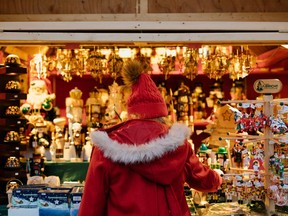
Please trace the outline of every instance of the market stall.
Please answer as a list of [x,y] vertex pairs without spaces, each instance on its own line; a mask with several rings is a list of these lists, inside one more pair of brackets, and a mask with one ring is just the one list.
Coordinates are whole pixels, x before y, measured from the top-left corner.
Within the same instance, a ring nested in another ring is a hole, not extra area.
[[[32,215],[46,215],[46,203],[59,210],[60,214],[77,214],[83,185],[92,149],[89,132],[114,125],[126,119],[125,103],[127,92],[119,75],[123,63],[131,58],[140,60],[159,88],[167,104],[170,121],[180,122],[190,127],[192,132],[191,143],[200,160],[213,168],[221,168],[225,173],[223,187],[216,193],[203,194],[185,187],[187,201],[192,214],[217,214],[225,215],[264,210],[268,215],[281,212],[287,213],[287,182],[286,127],[287,69],[287,49],[280,45],[287,43],[287,3],[283,1],[264,0],[255,2],[245,1],[182,1],[156,1],[152,0],[130,1],[74,1],[68,4],[62,1],[44,2],[36,0],[31,5],[18,1],[10,1],[2,5],[0,16],[0,65],[0,76],[6,77],[1,85],[2,110],[0,123],[5,134],[0,143],[1,177],[0,200],[3,205],[11,207],[9,215],[23,214],[23,210]],[[251,88],[258,79],[279,79],[284,87],[268,96]],[[63,189],[63,193],[47,193],[47,185],[59,189]],[[57,206],[52,197],[68,201],[68,195],[71,202],[66,201]],[[242,131],[248,124],[255,126],[249,131]],[[6,60],[12,53],[12,67]],[[23,71],[10,74],[9,68]],[[244,116],[234,118],[239,109]],[[23,199],[28,192],[32,200]],[[281,119],[274,123],[271,116]]]

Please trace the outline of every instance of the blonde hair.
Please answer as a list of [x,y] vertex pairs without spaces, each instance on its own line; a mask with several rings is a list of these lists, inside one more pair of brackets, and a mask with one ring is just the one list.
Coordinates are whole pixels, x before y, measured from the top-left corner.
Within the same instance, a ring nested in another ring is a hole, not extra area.
[[167,125],[171,126],[172,124],[172,122],[166,117],[159,117],[155,118],[149,120],[153,120],[164,124]]

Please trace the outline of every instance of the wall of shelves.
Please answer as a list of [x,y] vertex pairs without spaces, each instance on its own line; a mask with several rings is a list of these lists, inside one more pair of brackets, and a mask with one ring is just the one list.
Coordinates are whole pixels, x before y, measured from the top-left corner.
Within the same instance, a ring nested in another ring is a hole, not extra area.
[[[9,182],[13,180],[18,180],[24,184],[25,184],[27,180],[25,167],[24,169],[20,162],[21,158],[23,157],[22,152],[26,150],[26,142],[23,143],[23,134],[26,127],[27,121],[24,117],[21,117],[21,115],[16,108],[20,108],[21,100],[25,100],[27,95],[20,86],[26,85],[28,84],[23,82],[23,75],[27,75],[27,69],[20,67],[10,67],[9,66],[0,68],[0,80],[1,78],[0,90],[0,151],[0,204],[4,204],[7,203],[7,196],[6,192],[7,188]],[[16,88],[12,87],[14,86],[7,87],[7,83],[12,81],[17,82],[21,85]],[[13,107],[14,111],[10,108]]]

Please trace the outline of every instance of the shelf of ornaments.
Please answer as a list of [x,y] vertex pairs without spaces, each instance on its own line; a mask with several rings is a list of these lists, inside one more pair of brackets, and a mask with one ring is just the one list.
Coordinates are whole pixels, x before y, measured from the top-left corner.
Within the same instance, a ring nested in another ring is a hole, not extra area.
[[[25,141],[24,135],[24,131],[27,125],[27,120],[25,119],[11,119],[7,118],[5,119],[0,119],[1,128],[0,143],[0,158],[3,166],[0,166],[0,171],[5,168],[7,162],[10,157],[16,157],[17,161],[21,161],[22,156],[21,156],[27,149],[27,144]],[[12,170],[8,169],[9,173]]]
[[0,138],[0,158],[7,157],[7,153],[19,157],[20,151],[24,151],[25,145],[21,142],[20,138],[24,136],[24,131],[27,126],[27,120],[20,111],[20,100],[26,99],[26,94],[22,93],[0,93],[1,99],[0,98],[1,103],[0,108],[0,129],[1,133]]
[[[27,122],[26,118],[22,115],[20,108],[21,102],[21,100],[25,100],[27,98],[27,94],[23,93],[0,93],[0,102],[1,100],[0,107],[0,124],[1,126],[20,127],[24,126]],[[1,128],[0,126],[0,130],[5,129],[7,128]]]
[[[21,66],[17,64],[13,64],[12,66],[8,66],[0,65],[0,80],[1,78],[0,87],[0,125],[2,126],[21,127],[27,123],[26,119],[21,115],[20,108],[20,104],[22,100],[26,100],[27,96],[26,92],[27,68]],[[0,130],[4,129],[0,126]]]
[[12,64],[9,66],[0,65],[0,77],[1,81],[0,86],[0,157],[1,166],[0,164],[0,201],[2,205],[7,203],[6,185],[9,181],[17,179],[25,182],[27,178],[26,175],[26,169],[21,165],[20,161],[23,157],[22,154],[26,149],[27,145],[23,138],[25,129],[27,125],[27,120],[20,111],[21,100],[26,100],[27,96],[26,91],[27,71],[26,67],[22,67],[18,64]]
[[[264,197],[260,195],[265,191],[269,191],[265,195],[266,199],[265,202],[268,210],[275,210],[275,204],[278,210],[283,206],[288,206],[288,201],[283,198],[288,195],[288,173],[286,173],[288,163],[287,152],[283,155],[283,149],[287,150],[288,136],[286,123],[285,125],[286,117],[282,118],[288,111],[288,99],[273,99],[272,95],[264,97],[264,100],[223,101],[222,104],[227,104],[222,106],[219,112],[223,116],[219,117],[227,120],[229,115],[232,119],[230,127],[223,129],[222,134],[218,130],[218,145],[227,147],[228,163],[226,160],[227,171],[223,178],[227,185],[233,178],[236,183],[236,189],[244,183],[250,183],[259,190],[250,188],[250,194],[259,194],[259,201]],[[247,145],[255,152],[253,153],[248,151]],[[237,104],[236,107],[229,106],[232,102]],[[251,116],[251,109],[255,111]],[[250,111],[249,113],[245,113],[246,109]],[[242,154],[236,158],[237,153]],[[234,146],[231,146],[231,142],[234,142]],[[280,155],[278,150],[281,149]],[[233,155],[230,154],[233,150]]]

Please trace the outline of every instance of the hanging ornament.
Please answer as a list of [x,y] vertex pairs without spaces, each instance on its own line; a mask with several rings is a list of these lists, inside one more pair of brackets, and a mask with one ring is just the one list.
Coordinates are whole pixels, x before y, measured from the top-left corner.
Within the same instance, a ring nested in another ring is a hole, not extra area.
[[118,53],[116,53],[115,48],[110,54],[108,58],[107,63],[108,72],[113,79],[116,80],[117,77],[119,76],[123,66],[124,62],[122,58],[120,57]]
[[186,52],[184,59],[184,66],[185,66],[183,75],[189,79],[192,80],[198,75],[198,64],[199,58],[198,49],[188,49]]
[[87,60],[87,70],[90,72],[92,77],[100,80],[100,84],[102,81],[102,77],[103,79],[104,72],[106,68],[105,62],[106,62],[105,56],[98,50],[93,50],[90,54],[90,55]]
[[[139,61],[139,63],[140,61],[143,67],[143,70],[146,72],[151,71],[153,70],[151,66],[151,59],[149,55],[151,54],[146,50],[150,50],[147,48],[143,48],[141,49],[137,49],[135,59]],[[145,51],[142,51],[143,50]]]
[[174,53],[173,51],[175,50],[165,49],[165,51],[161,58],[162,59],[158,62],[158,66],[160,70],[165,76],[165,80],[167,80],[169,75],[171,71],[175,71],[176,55],[176,49]]

